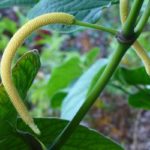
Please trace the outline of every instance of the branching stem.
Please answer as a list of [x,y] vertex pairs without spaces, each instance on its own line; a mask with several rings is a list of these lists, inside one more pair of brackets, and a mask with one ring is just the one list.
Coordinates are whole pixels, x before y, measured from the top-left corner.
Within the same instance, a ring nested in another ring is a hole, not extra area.
[[109,33],[113,35],[116,35],[118,31],[114,29],[110,28],[95,24],[92,24],[84,22],[77,20],[75,20],[75,24],[81,26],[95,29],[102,31],[108,32]]
[[[56,139],[49,149],[50,150],[58,150],[63,147],[64,144],[72,134],[79,124],[89,109],[95,101],[107,84],[113,73],[114,73],[122,58],[126,52],[127,50],[133,43],[127,43],[125,44],[118,42],[118,46],[116,50],[113,54],[110,60],[104,71],[97,82],[97,83],[94,87],[82,106],[81,107],[77,113],[71,121],[60,134]],[[129,35],[130,37],[132,32],[133,33],[132,35],[134,38],[133,42],[135,41],[138,36],[135,36],[134,31],[135,23],[140,11],[142,5],[144,1],[142,0],[134,0],[134,3],[130,14],[128,19],[123,28],[121,34],[122,32],[125,40]]]
[[[137,54],[141,59],[142,60],[146,70],[147,74],[150,75],[150,59],[148,55],[142,46],[138,41],[135,41],[135,42],[132,47],[134,48]],[[142,32],[143,27],[146,23],[149,17],[150,13],[150,0],[147,6],[147,8],[135,29],[136,34],[138,34]],[[123,25],[126,21],[128,14],[129,0],[120,0],[120,18]]]

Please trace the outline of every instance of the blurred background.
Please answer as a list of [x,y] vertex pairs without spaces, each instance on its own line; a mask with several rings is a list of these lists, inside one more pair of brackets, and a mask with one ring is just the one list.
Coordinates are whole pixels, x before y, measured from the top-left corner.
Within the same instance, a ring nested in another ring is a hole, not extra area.
[[[41,62],[41,67],[33,84],[29,91],[26,99],[33,115],[37,117],[59,117],[61,105],[63,100],[74,83],[98,58],[108,58],[115,49],[117,43],[115,39],[107,33],[90,29],[85,29],[85,28],[78,31],[66,34],[59,33],[53,31],[39,30],[30,36],[19,50],[16,57],[16,61],[24,53],[30,50],[36,49],[39,51]],[[82,122],[85,126],[91,127],[110,137],[125,146],[127,150],[150,150],[150,111],[138,109],[129,106],[127,99],[129,94],[141,87],[140,86],[132,87],[117,80],[115,76],[114,76],[109,83],[101,95],[90,110]],[[14,8],[0,9],[0,55],[2,55],[4,49],[10,39],[20,26],[22,26],[26,21],[26,13],[29,9],[27,8],[12,7]],[[121,24],[119,18],[118,6],[115,5],[103,12],[101,18],[97,23],[106,26],[108,26],[119,29]],[[121,65],[133,68],[142,64],[132,48],[130,49],[122,60]],[[150,50],[150,35],[149,37],[150,32],[146,32],[139,38],[146,50]],[[56,81],[61,82],[65,77],[66,82],[54,89]],[[150,26],[148,25],[145,30],[149,30]],[[70,77],[71,74],[75,74],[71,77]]]

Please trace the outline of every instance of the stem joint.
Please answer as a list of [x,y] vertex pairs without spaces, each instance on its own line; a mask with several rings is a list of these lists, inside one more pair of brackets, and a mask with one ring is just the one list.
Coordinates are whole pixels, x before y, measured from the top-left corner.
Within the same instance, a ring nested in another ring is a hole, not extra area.
[[122,32],[118,32],[116,36],[117,41],[122,44],[126,44],[131,45],[135,42],[136,38],[135,34],[132,34],[132,36],[130,35],[131,36],[127,36]]

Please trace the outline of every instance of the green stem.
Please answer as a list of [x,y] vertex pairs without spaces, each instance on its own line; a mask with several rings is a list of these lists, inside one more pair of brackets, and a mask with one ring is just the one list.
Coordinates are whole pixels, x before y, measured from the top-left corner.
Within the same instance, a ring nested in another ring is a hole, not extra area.
[[50,150],[59,150],[70,136],[77,127],[79,123],[87,112],[91,106],[95,101],[104,88],[105,86],[108,82],[112,75],[116,69],[118,65],[125,53],[129,47],[131,45],[124,45],[119,43],[118,46],[117,50],[114,52],[108,64],[99,80],[98,79],[97,83],[90,94],[89,95],[85,101],[85,102],[75,116],[71,122],[67,125],[63,131],[57,138],[53,144],[49,149]]
[[87,23],[88,22],[84,22],[77,20],[76,19],[74,24],[77,25],[90,28],[97,29],[98,30],[107,32],[113,35],[116,35],[118,31],[114,29],[105,27],[100,25]]
[[143,14],[135,29],[135,32],[138,34],[140,34],[142,31],[150,16],[150,0],[149,1],[147,5],[146,9]]
[[[109,62],[100,78],[97,82],[97,83],[91,92],[88,96],[84,103],[79,110],[72,120],[68,124],[56,139],[53,143],[49,149],[50,150],[59,150],[64,144],[72,134],[74,131],[78,126],[78,125],[85,115],[91,106],[95,101],[105,87],[112,75],[115,71],[125,53],[132,43],[128,42],[131,44],[125,43],[127,44],[119,43],[117,49],[113,54]],[[130,36],[132,35],[134,38],[133,42],[136,40],[137,36],[135,36],[134,29],[136,20],[140,11],[140,9],[143,3],[143,0],[134,0],[134,3],[129,16],[122,30],[123,34],[123,36]],[[133,36],[131,33],[133,32]],[[124,37],[125,39],[126,41],[126,37]]]
[[133,36],[134,32],[134,28],[136,23],[136,20],[139,14],[141,8],[144,1],[145,0],[134,0],[134,2],[131,10],[128,17],[127,18],[127,19],[123,27],[123,31],[124,35],[126,35],[128,37]]

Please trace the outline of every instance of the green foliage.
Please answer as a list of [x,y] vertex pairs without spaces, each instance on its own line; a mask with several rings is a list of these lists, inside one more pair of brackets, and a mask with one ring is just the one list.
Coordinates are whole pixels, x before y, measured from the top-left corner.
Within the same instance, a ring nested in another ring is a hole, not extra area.
[[149,85],[150,83],[150,78],[147,74],[144,67],[142,66],[140,67],[138,67],[134,69],[131,69],[123,67],[119,68],[118,72],[118,76],[128,84],[133,85]]
[[[49,38],[50,35],[44,36],[44,39],[34,43],[41,45],[44,50],[41,55],[41,58],[44,65],[43,68],[44,75],[43,80],[47,77],[45,81],[43,81],[36,79],[35,87],[33,87],[33,90],[38,89],[33,97],[38,100],[41,99],[41,104],[45,103],[48,107],[61,109],[61,118],[69,120],[73,123],[69,126],[69,132],[73,134],[63,146],[62,144],[62,150],[74,150],[78,149],[85,150],[83,149],[92,150],[104,150],[108,149],[115,150],[122,150],[123,148],[108,138],[100,134],[95,131],[82,126],[78,125],[82,118],[77,116],[74,121],[74,117],[79,110],[86,102],[87,97],[91,94],[93,95],[93,88],[96,92],[100,89],[103,89],[118,65],[125,52],[130,45],[126,44],[118,43],[118,48],[109,62],[107,60],[103,59],[96,60],[99,54],[99,49],[95,48],[81,56],[76,52],[59,52],[61,42],[66,38],[63,37],[59,38],[58,34],[55,34],[55,38]],[[31,135],[32,132],[19,118],[16,126],[17,115],[15,110],[10,102],[8,97],[2,84],[1,83],[0,88],[0,148],[5,149],[10,149],[15,150],[20,149],[25,150],[29,149],[38,150],[46,149],[45,146],[50,150],[50,147],[60,134],[69,122],[61,119],[44,118],[34,119],[42,132],[40,136]],[[42,14],[50,12],[66,12],[74,15],[79,20],[91,23],[96,23],[100,18],[104,8],[108,8],[114,4],[118,3],[118,0],[97,0],[93,1],[81,0],[83,1],[75,0],[73,1],[65,0],[1,0],[0,4],[0,8],[4,8],[16,5],[21,6],[27,6],[31,8],[28,14],[29,18],[33,18]],[[149,91],[150,77],[147,75],[143,66],[133,69],[121,66],[118,69],[114,77],[111,82],[118,83],[121,88],[124,84],[125,86],[124,92],[128,93],[128,100],[129,104],[136,108],[150,110]],[[19,93],[24,100],[40,66],[39,56],[35,50],[27,53],[20,58],[12,70],[12,78]],[[12,34],[16,32],[17,28],[16,24],[8,19],[4,19],[0,24],[0,34],[2,34],[6,31]],[[63,32],[68,32],[80,29],[80,27],[74,26],[52,25],[45,28],[49,30],[54,29]],[[0,45],[0,49],[4,49],[5,46],[9,38],[7,34],[1,37]],[[138,13],[133,15],[133,20],[129,20],[134,24]],[[123,33],[130,32],[135,28],[125,30],[123,27]],[[98,84],[100,76],[104,81]],[[99,85],[99,89],[94,89],[96,84]],[[142,5],[142,1],[138,1],[137,4]],[[91,98],[90,104],[96,100]],[[84,106],[83,114],[87,111]],[[148,45],[146,41],[143,45]],[[104,72],[105,76],[100,75]],[[130,92],[133,88],[133,94]],[[108,69],[104,70],[105,66]],[[37,101],[32,100],[36,103]]]

